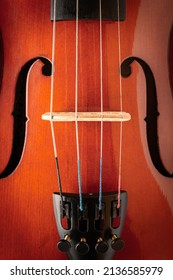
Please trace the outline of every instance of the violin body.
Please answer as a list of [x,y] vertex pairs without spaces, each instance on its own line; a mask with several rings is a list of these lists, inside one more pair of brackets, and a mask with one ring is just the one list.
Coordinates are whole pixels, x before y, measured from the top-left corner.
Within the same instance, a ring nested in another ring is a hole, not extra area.
[[[0,259],[66,259],[67,256],[55,248],[59,238],[56,226],[52,202],[52,194],[59,191],[57,181],[50,127],[49,122],[42,121],[41,116],[50,110],[51,61],[52,49],[52,22],[50,18],[51,1],[41,1],[35,0],[15,1],[3,0],[0,5],[0,85],[1,89],[0,98],[0,252]],[[126,0],[126,18],[121,23],[121,53],[123,100],[123,110],[131,114],[131,121],[123,123],[122,162],[122,190],[128,193],[128,203],[122,236],[125,243],[124,249],[114,255],[113,259],[173,259],[173,219],[172,158],[172,146],[173,132],[171,123],[172,117],[172,90],[173,66],[172,55],[173,51],[172,14],[173,2],[169,0],[161,4],[144,0]],[[78,107],[79,111],[100,112],[100,91],[99,20],[79,20],[79,96]],[[57,22],[56,35],[54,102],[52,110],[60,112],[73,112],[75,107],[75,47],[76,25],[75,20]],[[117,21],[108,20],[102,22],[103,42],[103,98],[105,111],[120,111],[119,80],[120,75],[118,57]],[[99,181],[100,123],[94,122],[79,123],[79,140],[81,159],[81,170],[83,194],[98,193]],[[78,194],[75,126],[73,122],[54,123],[63,193]],[[120,123],[105,123],[103,127],[103,193],[117,192],[118,178]],[[165,15],[165,21],[161,21],[163,11]]]

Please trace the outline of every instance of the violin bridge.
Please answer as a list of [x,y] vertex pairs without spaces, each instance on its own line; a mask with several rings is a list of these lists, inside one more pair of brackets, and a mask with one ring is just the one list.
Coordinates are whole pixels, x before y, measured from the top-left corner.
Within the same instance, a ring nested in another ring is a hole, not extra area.
[[106,111],[104,112],[77,112],[77,114],[74,112],[53,112],[51,113],[49,112],[42,115],[42,120],[50,121],[63,122],[73,122],[77,121],[90,122],[98,121],[109,122],[121,122],[128,121],[131,119],[131,115],[130,114],[125,112]]

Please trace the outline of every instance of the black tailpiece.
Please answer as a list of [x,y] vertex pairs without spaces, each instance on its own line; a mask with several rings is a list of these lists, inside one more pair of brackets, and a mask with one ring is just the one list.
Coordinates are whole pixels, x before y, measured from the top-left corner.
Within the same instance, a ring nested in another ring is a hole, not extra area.
[[115,252],[121,250],[124,246],[124,241],[120,239],[120,237],[123,227],[127,204],[127,194],[125,191],[121,191],[121,207],[117,210],[117,193],[104,193],[102,199],[102,210],[99,210],[98,195],[93,194],[83,195],[83,212],[79,208],[79,195],[67,193],[63,194],[63,206],[62,206],[60,194],[55,192],[53,195],[53,201],[57,227],[60,235],[60,240],[57,245],[59,250],[67,253],[69,259],[77,260],[92,259],[103,259],[107,260],[112,259]]

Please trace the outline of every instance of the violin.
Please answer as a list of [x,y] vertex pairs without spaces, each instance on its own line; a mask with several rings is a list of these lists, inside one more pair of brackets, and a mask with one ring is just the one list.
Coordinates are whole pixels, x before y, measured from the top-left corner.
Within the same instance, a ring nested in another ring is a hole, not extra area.
[[172,0],[164,2],[140,0],[107,0],[84,1],[78,0],[64,1],[60,0],[42,1],[36,0],[12,1],[1,1],[0,18],[0,182],[0,259],[161,259],[173,259],[173,236],[172,143],[173,132],[172,127],[173,54]]

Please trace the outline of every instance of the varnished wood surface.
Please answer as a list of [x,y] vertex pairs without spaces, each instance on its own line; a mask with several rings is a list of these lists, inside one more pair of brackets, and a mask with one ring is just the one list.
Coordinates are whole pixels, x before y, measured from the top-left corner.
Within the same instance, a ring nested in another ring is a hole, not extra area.
[[[52,193],[58,190],[52,143],[49,123],[41,120],[42,113],[49,111],[50,89],[50,77],[46,77],[41,74],[42,63],[38,61],[30,71],[28,86],[28,116],[27,135],[23,157],[18,167],[12,175],[0,180],[0,259],[65,259],[65,255],[57,251],[56,246],[59,237],[56,228],[52,202]],[[132,117],[131,121],[123,124],[122,188],[128,192],[128,206],[126,219],[122,237],[126,243],[125,249],[116,255],[114,259],[173,259],[173,216],[167,200],[159,188],[159,183],[153,175],[153,171],[147,164],[141,137],[137,98],[137,76],[139,72],[138,66],[133,64],[133,75],[123,81],[123,110],[130,113]],[[39,56],[44,56],[51,60],[52,24],[50,20],[50,1],[29,0],[17,1],[3,0],[0,4],[0,26],[2,34],[4,49],[4,67],[0,101],[0,168],[2,172],[8,161],[11,150],[13,130],[13,119],[12,114],[16,81],[22,66],[30,59]],[[99,43],[99,23],[95,21],[84,21],[79,23],[79,111],[100,111]],[[75,83],[75,22],[68,21],[57,23],[56,50],[56,68],[54,111],[74,111]],[[104,110],[119,110],[119,84],[117,26],[117,22],[103,22],[103,74]],[[83,189],[85,193],[90,192],[97,192],[99,187],[99,159],[100,137],[100,123],[80,123],[79,130]],[[77,169],[75,135],[75,126],[71,123],[57,123],[55,128],[63,191],[78,193],[77,178]],[[113,124],[104,124],[103,177],[103,191],[117,190],[119,144],[119,123]],[[138,22],[138,15],[142,0],[127,0],[127,20],[121,23],[121,34],[122,60],[133,54],[135,32]],[[151,13],[154,21],[154,14],[160,12],[156,9]]]

